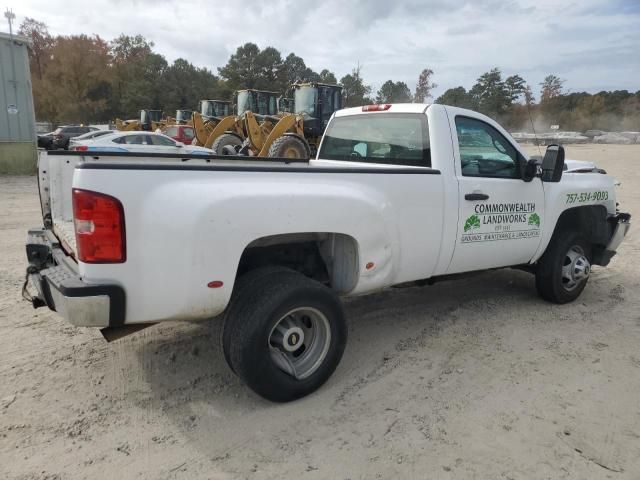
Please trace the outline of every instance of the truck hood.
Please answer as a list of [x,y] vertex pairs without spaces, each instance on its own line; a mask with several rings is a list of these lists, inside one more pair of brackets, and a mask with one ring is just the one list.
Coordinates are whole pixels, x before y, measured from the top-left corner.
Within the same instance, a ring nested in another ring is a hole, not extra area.
[[576,160],[566,159],[565,164],[564,173],[606,173],[600,169],[592,162]]

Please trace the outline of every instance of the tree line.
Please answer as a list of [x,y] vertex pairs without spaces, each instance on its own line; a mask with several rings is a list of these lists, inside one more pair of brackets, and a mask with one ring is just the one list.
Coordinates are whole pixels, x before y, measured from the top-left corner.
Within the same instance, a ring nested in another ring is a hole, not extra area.
[[[154,51],[154,43],[139,35],[134,36],[122,35],[108,42],[96,35],[51,36],[45,23],[27,17],[18,31],[32,41],[29,51],[36,118],[56,124],[75,122],[92,123],[107,122],[115,118],[136,118],[140,109],[163,109],[168,115],[181,108],[192,109],[200,99],[231,99],[234,90],[249,88],[285,92],[292,83],[307,81],[339,83],[343,86],[343,104],[347,107],[373,103],[424,102],[432,97],[434,71],[424,67],[419,74],[413,93],[405,82],[388,80],[375,92],[365,81],[359,64],[340,78],[326,68],[318,72],[307,66],[303,58],[291,53],[285,56],[273,47],[260,48],[254,43],[242,44],[216,72],[195,66],[185,59],[179,58],[170,64],[163,56]],[[479,76],[472,88],[468,90],[461,86],[447,90],[434,102],[474,109],[488,115],[512,129],[529,129],[535,120],[538,129],[545,129],[551,124],[559,124],[563,130],[640,130],[640,92],[617,91],[594,94],[564,92],[564,80],[554,75],[548,75],[540,85],[539,101],[536,101],[532,88],[520,75],[514,74],[505,78],[498,67]]]
[[462,86],[447,89],[435,102],[479,111],[495,119],[511,129],[533,130],[548,130],[551,125],[559,125],[562,130],[583,132],[590,129],[610,131],[640,131],[640,89],[634,93],[626,90],[604,91],[594,94],[583,92],[566,92],[564,88],[565,81],[555,75],[547,75],[540,84],[539,101],[536,101],[532,88],[520,75],[514,75],[504,78],[499,67],[482,74],[469,91]]
[[[196,67],[186,59],[178,58],[171,64],[153,49],[154,44],[140,35],[133,36],[123,35],[109,42],[96,35],[51,36],[45,23],[27,17],[20,27],[19,33],[31,39],[30,61],[36,118],[54,123],[110,121],[117,117],[124,118],[136,117],[140,109],[161,109],[170,114],[180,108],[195,108],[199,99],[230,99],[235,90],[247,88],[285,92],[292,83],[307,81],[342,84],[345,107],[381,101],[410,101],[414,99],[405,83],[388,81],[373,98],[371,87],[364,82],[359,65],[338,80],[335,74],[327,69],[317,72],[308,67],[303,59],[293,53],[284,56],[274,47],[261,48],[250,42],[237,48],[223,67],[218,68],[217,74],[206,68]],[[421,75],[415,98],[422,102],[433,86],[428,80],[432,72],[427,69]]]

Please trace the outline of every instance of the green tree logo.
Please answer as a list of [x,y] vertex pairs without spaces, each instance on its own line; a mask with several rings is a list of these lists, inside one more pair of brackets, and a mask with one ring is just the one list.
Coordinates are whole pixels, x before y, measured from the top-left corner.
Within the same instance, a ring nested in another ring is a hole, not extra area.
[[464,227],[464,232],[467,232],[468,230],[475,229],[480,227],[480,220],[478,216],[476,215],[471,215],[466,221]]
[[528,223],[530,225],[534,225],[538,227],[540,226],[540,218],[538,214],[534,212],[529,216]]

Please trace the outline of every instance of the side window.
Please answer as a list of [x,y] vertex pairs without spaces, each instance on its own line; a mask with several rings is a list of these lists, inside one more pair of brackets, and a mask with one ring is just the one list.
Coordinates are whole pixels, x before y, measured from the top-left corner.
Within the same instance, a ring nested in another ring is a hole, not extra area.
[[160,146],[167,146],[176,147],[175,142],[174,142],[170,139],[160,135],[152,135],[154,136],[150,136],[151,141],[153,145]]
[[146,144],[144,135],[130,135],[123,137],[124,139],[124,143],[132,145],[137,145]]
[[194,129],[188,127],[184,127],[186,128],[183,128],[183,133],[185,138],[191,140],[189,139],[193,139],[195,135],[194,130]]
[[500,132],[490,125],[480,120],[458,116],[455,120],[460,154],[462,175],[467,176],[503,178],[521,178],[518,154],[515,148]]

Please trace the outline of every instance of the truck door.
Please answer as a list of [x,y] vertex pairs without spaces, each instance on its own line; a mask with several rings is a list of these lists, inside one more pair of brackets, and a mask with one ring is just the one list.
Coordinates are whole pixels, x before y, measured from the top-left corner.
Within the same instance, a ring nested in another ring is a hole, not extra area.
[[537,176],[530,182],[523,181],[521,164],[523,157],[506,136],[493,126],[479,119],[456,115],[451,118],[459,199],[456,245],[448,273],[453,273],[528,263],[535,253],[540,242],[541,223],[544,216],[544,195],[542,182]]

